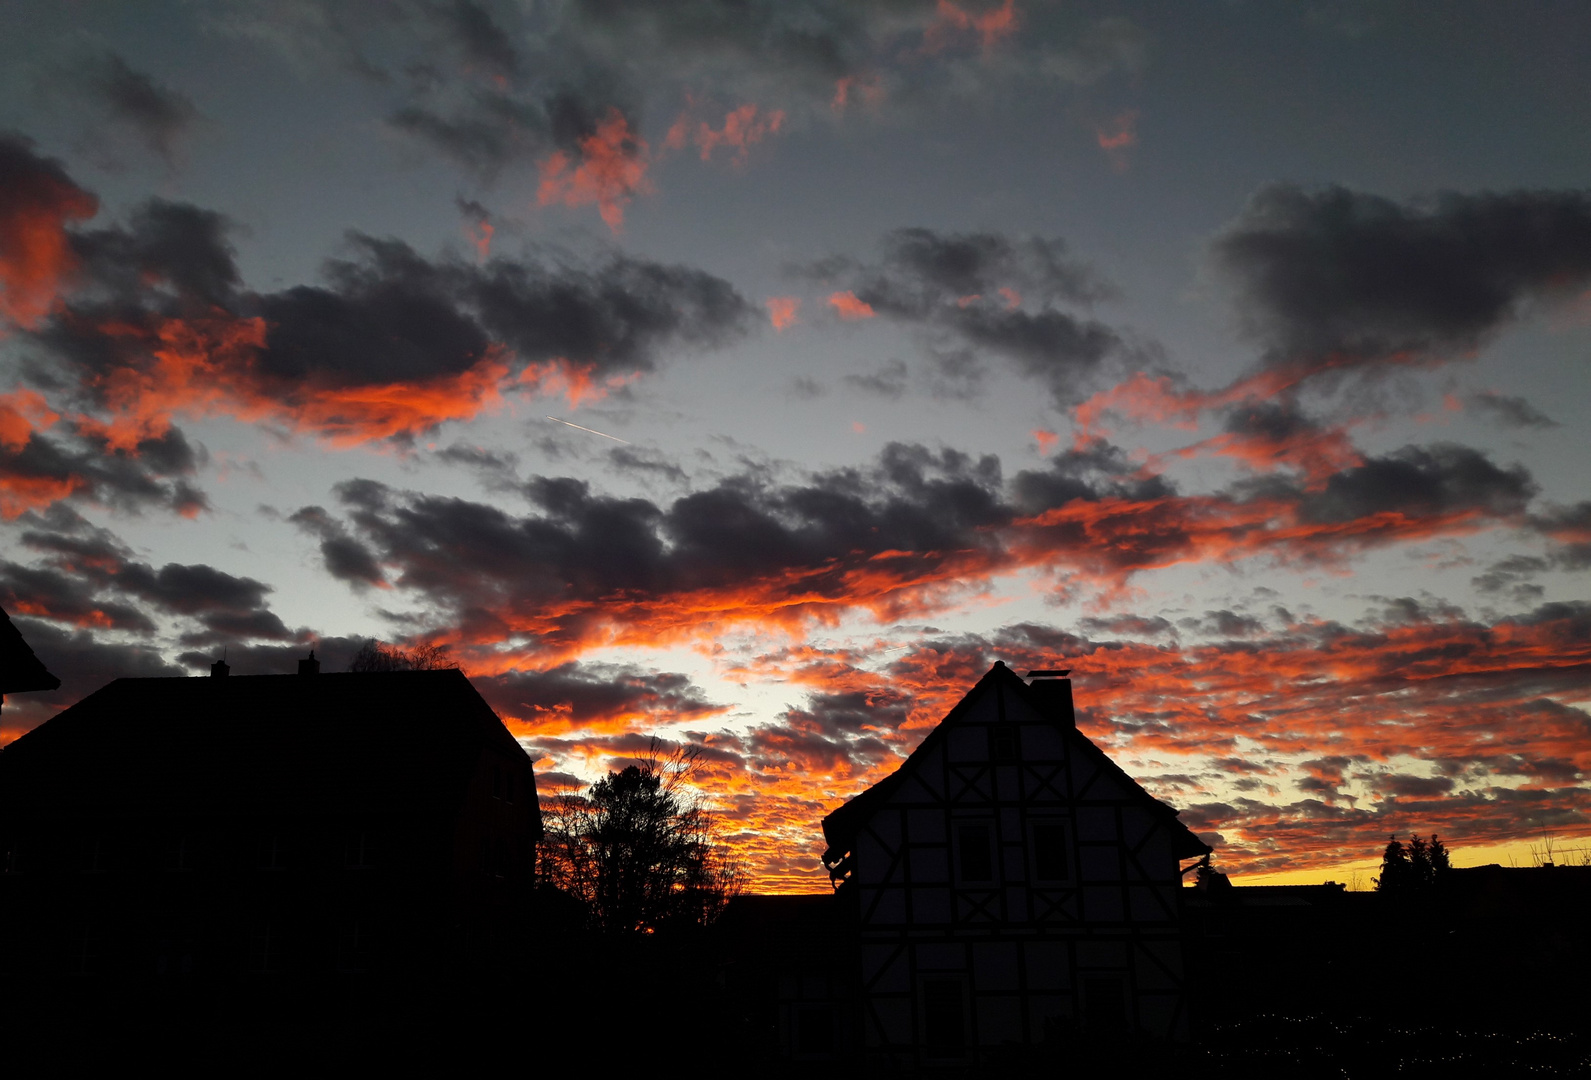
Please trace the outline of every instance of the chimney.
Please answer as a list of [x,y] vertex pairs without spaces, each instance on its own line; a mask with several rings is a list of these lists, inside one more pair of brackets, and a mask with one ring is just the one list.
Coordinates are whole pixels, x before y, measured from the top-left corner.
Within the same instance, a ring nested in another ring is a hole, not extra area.
[[1071,682],[1066,676],[1070,674],[1069,670],[1037,670],[1028,672],[1030,694],[1048,718],[1070,728],[1076,727]]
[[229,676],[230,670],[230,665],[223,659],[212,662],[211,669],[211,677],[216,678]]
[[315,658],[313,648],[308,658],[298,660],[298,673],[300,676],[311,675],[318,675],[320,668],[320,662]]

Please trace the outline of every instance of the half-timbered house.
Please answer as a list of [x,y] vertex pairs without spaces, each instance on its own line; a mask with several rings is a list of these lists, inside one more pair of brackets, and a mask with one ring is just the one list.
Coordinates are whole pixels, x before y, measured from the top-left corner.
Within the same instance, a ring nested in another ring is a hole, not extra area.
[[1185,1038],[1188,1020],[1179,932],[1181,863],[1211,851],[1177,818],[1177,811],[1152,797],[1077,729],[1067,672],[1033,672],[1028,683],[997,662],[895,772],[824,818],[827,864],[836,889],[857,905],[860,972],[852,1014],[862,1052],[917,1065],[992,1057],[1007,1048],[1089,1035]]

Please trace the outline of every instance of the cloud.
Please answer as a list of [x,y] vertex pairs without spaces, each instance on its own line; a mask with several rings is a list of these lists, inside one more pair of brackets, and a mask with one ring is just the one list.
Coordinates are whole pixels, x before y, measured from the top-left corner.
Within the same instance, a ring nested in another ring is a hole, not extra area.
[[1259,190],[1236,221],[1217,236],[1211,247],[1216,266],[1233,281],[1247,331],[1263,346],[1267,363],[1321,370],[1373,365],[1440,362],[1474,351],[1533,304],[1565,299],[1591,281],[1591,193],[1579,190],[1448,193],[1406,204],[1336,186],[1314,190],[1278,183]]
[[848,290],[833,292],[826,300],[842,320],[856,321],[874,318],[876,313],[872,306],[856,297],[854,292]]
[[1101,445],[1054,456],[1046,468],[1021,471],[1006,482],[997,458],[893,443],[867,468],[834,470],[779,484],[756,469],[666,502],[605,496],[577,478],[532,477],[522,489],[536,509],[524,515],[454,497],[402,492],[369,480],[341,484],[342,516],[316,520],[314,535],[350,537],[393,587],[422,600],[435,624],[467,645],[524,637],[544,663],[560,661],[598,644],[659,645],[690,638],[705,625],[742,625],[789,633],[857,611],[884,622],[926,615],[963,601],[1005,575],[1038,571],[1065,589],[1088,588],[1113,596],[1140,573],[1186,563],[1230,564],[1250,558],[1281,566],[1337,566],[1376,546],[1523,523],[1534,484],[1522,469],[1499,467],[1476,451],[1453,446],[1411,447],[1357,463],[1312,487],[1278,477],[1244,482],[1217,493],[1184,495],[1162,477],[1143,475],[1119,450]]
[[[389,125],[486,180],[523,163],[563,162],[565,175],[579,169],[582,141],[616,110],[634,138],[646,128],[648,114],[676,114],[680,100],[726,103],[724,123],[689,122],[676,139],[712,154],[718,145],[740,150],[777,129],[830,120],[856,88],[875,108],[887,102],[929,114],[942,101],[995,85],[1094,84],[1112,74],[1140,71],[1146,54],[1143,31],[1122,16],[1082,22],[1070,13],[1014,4],[923,0],[810,0],[726,7],[714,0],[686,0],[663,9],[635,0],[579,0],[546,8],[484,1],[446,4],[407,0],[355,7],[311,0],[289,5],[229,5],[210,19],[217,27],[285,52],[298,63],[330,64],[355,72],[385,104]],[[590,199],[616,221],[623,214],[623,192],[639,190],[631,173],[606,204]],[[629,170],[645,166],[642,154],[620,155]],[[557,186],[558,201],[578,189]]]
[[782,331],[796,323],[801,303],[799,297],[770,297],[765,302],[774,331]]
[[543,206],[559,203],[571,207],[596,204],[603,220],[615,234],[622,231],[624,208],[634,196],[652,190],[646,175],[648,164],[647,143],[632,132],[624,115],[615,108],[598,124],[593,132],[578,141],[578,155],[562,150],[556,151],[541,163],[537,202]]
[[801,276],[849,287],[836,290],[827,299],[842,319],[885,317],[926,331],[940,351],[964,348],[1013,360],[1020,373],[1047,382],[1059,403],[1076,401],[1079,384],[1124,348],[1118,333],[1102,324],[1058,309],[1058,303],[1085,307],[1112,294],[1110,288],[1087,267],[1067,257],[1064,242],[1031,237],[1015,238],[993,233],[947,234],[923,228],[898,229],[883,236],[879,261],[866,264],[843,256],[792,269]]
[[40,562],[29,567],[12,562],[0,563],[0,592],[10,610],[75,626],[152,633],[158,628],[146,609],[194,621],[203,629],[199,635],[239,639],[257,638],[291,640],[294,636],[267,607],[266,598],[273,588],[255,579],[234,575],[205,564],[168,563],[158,568],[133,558],[132,551],[108,530],[93,525],[66,507],[54,507],[46,516],[30,515],[20,536],[21,544],[41,554]]
[[890,399],[899,399],[905,392],[908,369],[906,363],[895,358],[872,373],[847,375],[842,379],[846,384],[862,392]]
[[65,229],[69,223],[94,217],[98,209],[97,199],[72,181],[58,162],[35,154],[31,141],[14,134],[0,133],[0,318],[25,329],[35,326],[58,305],[60,294],[78,265]]
[[[72,416],[74,431],[129,456],[168,435],[177,416],[225,416],[316,436],[336,446],[414,437],[450,420],[466,420],[500,406],[508,394],[564,394],[574,403],[602,396],[655,367],[670,350],[716,348],[753,326],[754,307],[725,281],[698,270],[615,254],[585,264],[536,248],[521,259],[490,259],[479,265],[448,257],[428,259],[400,242],[350,234],[347,256],[326,261],[323,285],[299,285],[268,294],[242,290],[225,218],[194,206],[153,200],[133,209],[125,223],[68,234],[58,214],[49,227],[65,246],[44,274],[25,250],[16,269],[0,260],[6,279],[49,280],[49,300],[29,293],[25,311],[46,360],[28,368],[33,380],[82,410]],[[19,468],[11,487],[26,506],[50,495],[36,484],[29,490]],[[1,417],[13,429],[35,404],[18,399]],[[34,173],[58,187],[65,177],[34,161]],[[67,267],[76,268],[65,304],[57,297]],[[54,423],[34,407],[38,424]]]
[[495,674],[477,675],[473,681],[499,714],[537,735],[574,731],[619,732],[656,725],[703,720],[722,714],[728,707],[710,701],[703,690],[683,674],[640,670],[634,666],[572,661],[546,670],[510,670]]
[[1516,429],[1556,427],[1560,425],[1520,396],[1500,394],[1494,391],[1487,391],[1466,396],[1463,403],[1502,427]]
[[748,158],[750,147],[780,130],[787,116],[782,109],[764,110],[749,102],[726,113],[721,129],[715,129],[705,121],[698,122],[692,130],[690,112],[682,113],[665,136],[664,148],[671,150],[683,149],[689,142],[699,148],[701,161],[709,161],[716,148],[723,147],[733,150],[733,162],[742,166]]
[[199,118],[199,112],[188,96],[157,81],[149,75],[131,68],[122,57],[114,52],[107,52],[96,60],[85,63],[77,74],[83,81],[83,86],[113,120],[126,126],[150,151],[169,163],[173,161],[179,143]]

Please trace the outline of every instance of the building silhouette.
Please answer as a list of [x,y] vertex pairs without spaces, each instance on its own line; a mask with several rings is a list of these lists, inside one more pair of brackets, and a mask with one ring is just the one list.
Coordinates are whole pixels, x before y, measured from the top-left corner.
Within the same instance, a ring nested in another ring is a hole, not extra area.
[[60,686],[60,680],[46,669],[38,659],[4,610],[0,608],[0,707],[3,707],[4,696],[16,693],[54,690]]
[[214,665],[211,678],[118,679],[18,739],[0,755],[0,974],[79,979],[253,980],[413,978],[494,968],[521,954],[522,913],[541,829],[532,762],[459,670],[322,675],[312,655],[295,674],[231,677],[224,661]]
[[833,897],[748,899],[725,917],[729,935],[767,941],[779,978],[762,977],[764,995],[777,985],[779,1041],[792,1058],[854,1060],[861,1056],[909,1068],[993,1060],[1017,1047],[1124,1038],[1183,1039],[1189,1031],[1181,940],[1181,861],[1211,850],[1077,729],[1067,672],[1034,672],[1027,683],[998,661],[895,772],[823,819]]

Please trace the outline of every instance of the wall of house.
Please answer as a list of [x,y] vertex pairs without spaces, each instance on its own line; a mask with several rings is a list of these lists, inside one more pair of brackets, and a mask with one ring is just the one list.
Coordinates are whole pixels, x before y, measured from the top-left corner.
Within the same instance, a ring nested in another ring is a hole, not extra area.
[[868,1049],[921,1060],[988,1055],[1005,1045],[1137,1032],[1166,1039],[1187,1032],[1178,928],[1180,876],[1167,821],[1132,783],[1071,728],[1044,716],[996,684],[951,724],[936,748],[918,750],[911,773],[856,837],[852,881],[860,906],[863,1036]]

